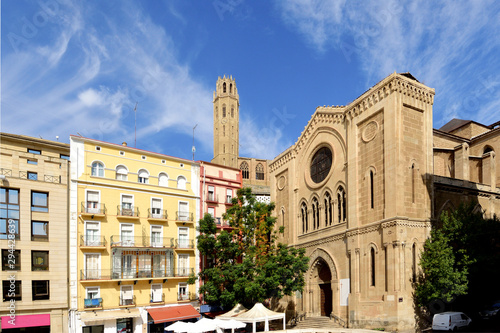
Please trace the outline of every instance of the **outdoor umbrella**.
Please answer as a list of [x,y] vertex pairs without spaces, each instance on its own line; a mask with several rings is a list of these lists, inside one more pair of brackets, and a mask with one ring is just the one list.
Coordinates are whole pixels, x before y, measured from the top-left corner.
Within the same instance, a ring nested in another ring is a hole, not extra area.
[[184,333],[189,332],[190,329],[192,325],[195,325],[192,323],[188,323],[180,321],[178,321],[170,325],[165,328],[165,331],[172,331],[176,333]]
[[233,333],[234,333],[234,329],[243,328],[247,327],[246,326],[246,324],[233,319],[226,320],[220,319],[214,319],[215,323],[219,328],[226,329],[231,329]]

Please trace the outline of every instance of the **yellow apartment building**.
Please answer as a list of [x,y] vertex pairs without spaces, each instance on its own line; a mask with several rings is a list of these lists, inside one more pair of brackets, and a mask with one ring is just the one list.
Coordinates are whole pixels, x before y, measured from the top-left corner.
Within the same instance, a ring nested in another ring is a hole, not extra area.
[[0,306],[1,332],[68,332],[68,220],[69,144],[14,134],[0,133],[0,243],[2,259],[2,269],[0,273],[2,300]]
[[72,165],[71,169],[70,206],[70,331],[79,333],[112,332],[163,332],[164,326],[177,319],[173,313],[179,313],[192,318],[200,315],[193,306],[198,306],[197,285],[187,285],[189,274],[197,274],[199,258],[196,249],[196,223],[199,219],[200,203],[199,164],[191,161],[129,147],[125,143],[119,145],[71,135],[70,140]]

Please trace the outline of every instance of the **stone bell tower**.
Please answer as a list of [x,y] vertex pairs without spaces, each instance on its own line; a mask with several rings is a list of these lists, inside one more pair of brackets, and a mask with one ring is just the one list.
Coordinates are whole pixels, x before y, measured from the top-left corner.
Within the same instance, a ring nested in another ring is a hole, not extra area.
[[214,133],[214,155],[212,163],[238,168],[237,164],[239,153],[239,97],[236,86],[235,81],[232,76],[228,77],[224,76],[223,78],[219,77],[216,84],[216,89],[213,96],[214,113],[213,117]]

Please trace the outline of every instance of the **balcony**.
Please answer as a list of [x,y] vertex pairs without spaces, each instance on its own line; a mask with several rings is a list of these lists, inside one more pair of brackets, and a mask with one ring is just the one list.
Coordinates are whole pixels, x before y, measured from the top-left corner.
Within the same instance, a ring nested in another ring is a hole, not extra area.
[[106,240],[104,236],[87,236],[81,235],[80,240],[80,246],[81,248],[85,247],[92,248],[106,248],[106,244],[107,244]]
[[124,296],[120,296],[119,299],[119,306],[123,307],[130,306],[135,306],[136,304],[136,297],[134,294],[131,298],[129,297],[125,298]]
[[164,237],[135,236],[116,235],[112,235],[110,238],[111,247],[138,247],[161,248],[172,248],[176,247],[176,242],[174,238]]
[[198,295],[197,294],[192,292],[187,292],[189,293],[177,293],[177,300],[180,301],[195,301],[199,299]]
[[106,208],[104,203],[92,202],[88,201],[90,202],[82,202],[81,205],[81,214],[91,216],[89,215],[100,216],[105,216],[106,212]]
[[160,295],[156,295],[152,294],[151,296],[150,303],[153,304],[164,304],[165,302],[165,295],[163,292],[160,297]]
[[61,176],[45,175],[44,174],[42,179],[42,177],[38,177],[38,173],[34,172],[23,171],[19,171],[19,178],[22,179],[26,179],[31,180],[48,182],[53,183],[61,183]]
[[209,192],[208,192],[206,196],[206,200],[204,200],[208,203],[217,203],[219,202],[218,197],[218,195],[213,194],[215,193]]
[[101,309],[102,307],[102,298],[93,298],[91,299],[84,299],[84,308],[87,309]]
[[128,279],[132,280],[141,279],[161,279],[177,277],[188,277],[192,274],[194,274],[194,268],[177,268],[175,271],[171,265],[166,266],[146,269],[139,269],[135,268],[131,269],[117,269],[113,270],[109,269],[92,269],[80,270],[80,281],[95,281],[99,280],[103,281],[120,280],[124,280]]
[[180,249],[194,249],[194,240],[186,239],[180,238],[182,239],[175,239],[175,248]]
[[233,205],[232,198],[233,200],[233,197],[228,195],[227,195],[225,200],[225,204],[228,205]]
[[217,228],[229,228],[230,226],[228,221],[224,220],[220,217],[216,217],[214,218]]
[[134,219],[138,219],[139,217],[139,208],[137,207],[126,205],[118,205],[117,208],[117,217],[121,218]]
[[187,222],[193,222],[194,220],[194,214],[189,212],[177,211],[176,214],[176,221]]
[[167,221],[168,217],[167,212],[167,210],[162,210],[155,208],[149,208],[148,211],[148,219],[152,220],[161,221]]

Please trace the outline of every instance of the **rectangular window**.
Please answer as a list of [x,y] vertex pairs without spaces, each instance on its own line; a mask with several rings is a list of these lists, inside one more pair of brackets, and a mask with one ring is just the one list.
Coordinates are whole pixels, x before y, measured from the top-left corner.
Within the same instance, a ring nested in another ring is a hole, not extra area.
[[99,192],[97,191],[87,191],[86,194],[86,205],[87,213],[99,214],[100,212]]
[[162,285],[160,284],[152,284],[151,287],[151,302],[161,302],[163,301],[162,292]]
[[102,306],[102,298],[100,298],[100,288],[98,287],[87,287],[85,292],[84,307],[85,308],[101,308]]
[[40,221],[32,221],[31,224],[31,240],[34,241],[48,241],[48,222]]
[[48,212],[48,193],[38,192],[32,191],[31,196],[32,194],[31,207],[31,211],[42,212]]
[[183,221],[188,221],[189,219],[189,209],[188,202],[179,202],[179,216],[178,220]]
[[162,241],[162,229],[163,229],[161,225],[152,225],[151,228],[151,246],[156,247],[161,247],[163,246]]
[[32,251],[32,271],[48,271],[49,269],[49,252],[47,251]]
[[134,215],[133,208],[133,196],[129,195],[122,195],[121,202],[121,215],[128,216],[132,216]]
[[100,255],[98,254],[85,254],[84,265],[85,274],[84,278],[87,280],[92,279],[99,279],[100,277]]
[[230,189],[226,189],[226,203],[231,203],[232,201],[232,190]]
[[21,269],[20,250],[12,250],[2,249],[2,270],[5,271],[20,271]]
[[122,275],[124,279],[136,278],[136,255],[132,254],[124,254],[122,257],[122,264],[123,270]]
[[33,165],[37,165],[37,163],[38,165],[37,160],[29,159],[28,158],[27,163]]
[[188,291],[187,283],[179,283],[178,288],[178,300],[188,300]]
[[121,288],[121,294],[120,301],[120,305],[132,305],[134,304],[133,299],[133,286],[131,285],[122,285]]
[[36,280],[32,281],[32,299],[33,301],[38,300],[49,300],[50,298],[49,282],[48,280],[38,281],[34,281]]
[[178,247],[181,248],[189,248],[189,229],[186,227],[179,227],[178,230],[178,237],[179,235],[178,244],[179,244]]
[[22,300],[22,296],[21,291],[22,284],[20,280],[15,280],[12,284],[10,280],[4,280],[2,281],[3,301],[6,302],[10,302],[11,299],[18,301]]
[[179,254],[178,257],[178,276],[188,276],[189,274],[189,255],[187,254]]
[[70,160],[70,156],[62,154],[60,154],[60,158],[63,159],[70,161],[68,160]]
[[95,326],[88,326],[82,327],[82,332],[85,333],[104,333],[104,325],[97,325]]
[[148,253],[144,254],[143,252],[143,254],[139,254],[138,259],[138,277],[140,278],[144,278],[151,277],[151,255]]
[[19,239],[19,190],[15,189],[4,188],[0,188],[0,239],[8,239],[9,235],[13,234],[15,235],[15,239]]
[[208,191],[207,200],[210,201],[215,201],[215,193],[214,186],[208,186]]
[[207,210],[208,214],[209,214],[213,217],[215,217],[215,208],[213,207],[208,207],[208,212]]
[[85,246],[99,246],[103,245],[100,241],[100,227],[99,222],[86,222],[85,225]]
[[28,170],[27,175],[27,179],[30,180],[35,180],[39,179],[37,177],[37,173],[35,172],[29,172]]
[[134,225],[132,224],[121,224],[121,228],[120,239],[123,247],[124,246],[133,246],[134,244]]
[[160,199],[153,198],[151,203],[152,205],[151,211],[153,219],[154,218],[163,218],[161,210],[162,204],[162,200]]
[[41,155],[41,150],[31,149],[29,148],[27,149],[28,153],[32,153],[34,154]]
[[98,287],[87,287],[86,290],[86,298],[89,299],[95,299],[100,297],[100,288]]

